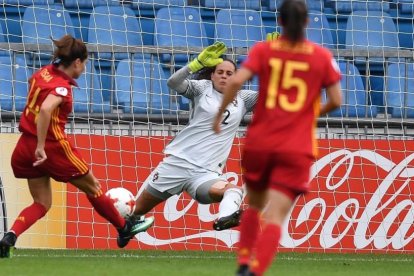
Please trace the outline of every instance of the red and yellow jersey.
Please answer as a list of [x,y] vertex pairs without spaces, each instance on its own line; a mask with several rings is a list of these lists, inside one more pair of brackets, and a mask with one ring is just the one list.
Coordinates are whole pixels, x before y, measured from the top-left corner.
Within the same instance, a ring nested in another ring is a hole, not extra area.
[[49,127],[46,140],[60,140],[66,138],[65,129],[65,125],[72,110],[73,99],[72,94],[72,86],[77,85],[75,81],[60,70],[58,69],[56,65],[51,64],[43,67],[32,76],[29,81],[29,91],[26,105],[21,118],[19,128],[21,132],[37,136],[37,129],[36,124],[41,105],[48,95],[52,94],[56,96],[62,97],[63,101],[52,113],[51,121]]
[[337,83],[341,77],[337,64],[328,50],[309,41],[305,40],[293,46],[282,36],[279,40],[267,42],[259,42],[252,48],[243,66],[259,77],[259,97],[254,112],[253,118],[247,133],[246,148],[260,148],[264,150],[279,152],[290,152],[317,155],[315,135],[315,129],[316,119],[319,115],[321,89]]

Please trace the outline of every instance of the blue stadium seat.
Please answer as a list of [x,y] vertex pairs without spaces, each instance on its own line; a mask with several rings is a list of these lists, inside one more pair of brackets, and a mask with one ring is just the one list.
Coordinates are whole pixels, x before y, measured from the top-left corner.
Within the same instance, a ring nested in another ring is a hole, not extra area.
[[329,114],[330,116],[339,117],[365,117],[366,113],[368,117],[377,117],[377,107],[369,104],[368,99],[368,95],[364,87],[362,78],[360,74],[358,69],[351,63],[339,62],[339,66],[342,74],[341,86],[342,90],[343,102],[342,106],[338,109],[334,111]]
[[[391,51],[395,51],[399,49],[399,42],[395,24],[389,14],[379,11],[357,11],[348,16],[345,43],[345,47],[354,50],[370,50]],[[372,103],[381,107],[384,105],[383,86],[382,78],[384,73],[384,65],[385,59],[380,57],[376,58],[369,58],[368,61],[363,57],[355,57],[355,64],[362,70],[367,70],[366,65],[369,65],[370,74],[369,78],[371,86],[370,89],[372,90],[371,97]],[[391,58],[387,61],[397,62],[399,58]]]
[[238,47],[243,47],[248,48],[258,41],[261,41],[265,39],[265,30],[263,26],[261,15],[258,11],[248,10],[240,11],[242,10],[222,9],[217,13],[215,28],[215,39],[224,42],[229,48]]
[[24,59],[20,58],[16,58],[14,63],[12,56],[0,56],[0,81],[1,85],[0,94],[0,107],[1,111],[13,111],[13,102],[15,110],[19,111],[23,111],[24,107],[25,107],[28,90],[28,80],[32,73],[32,70],[28,68]]
[[389,12],[390,8],[390,4],[384,1],[372,0],[357,1],[341,0],[327,0],[326,4],[333,7],[334,11],[338,13],[348,13],[358,11],[360,10],[365,11],[376,11]]
[[400,48],[406,48],[411,50],[413,48],[414,32],[413,14],[414,14],[414,0],[393,0],[397,7],[397,12],[395,20],[397,24],[396,25],[399,38]]
[[[161,46],[184,47],[206,47],[208,44],[206,33],[199,11],[197,9],[184,7],[180,8],[174,7],[169,8],[162,8],[157,12],[155,20],[154,37],[154,45]],[[188,54],[174,54],[174,59],[176,63],[186,63],[190,58]],[[168,54],[162,54],[162,62],[169,62],[172,56]]]
[[[204,7],[210,8],[214,8],[223,9],[221,8],[230,9],[241,9],[243,10],[248,9],[257,10],[261,10],[261,1],[253,0],[240,0],[236,1],[228,0],[205,0]],[[273,2],[275,1],[270,1]]]
[[99,77],[96,71],[91,69],[93,68],[91,62],[87,62],[85,73],[80,76],[76,81],[79,87],[73,87],[73,92],[74,112],[83,112],[87,113],[91,112],[98,113],[110,112],[110,106],[108,101],[104,101],[101,86],[101,82]]
[[[55,4],[53,5],[41,5],[31,6],[26,8],[23,16],[22,31],[22,43],[43,44],[48,44],[52,45],[51,37],[54,39],[59,39],[65,35],[68,34],[75,36],[75,34],[71,18],[68,12],[64,9],[62,5]],[[39,60],[40,66],[50,61],[52,54],[51,52],[47,53],[42,53],[33,57],[35,61]],[[30,64],[34,61],[29,59]]]
[[16,6],[22,6],[39,5],[44,5],[53,4],[54,2],[54,0],[3,0],[1,1],[5,4]]
[[[116,46],[142,46],[141,27],[132,9],[124,6],[99,6],[94,8],[90,16],[89,24],[88,41],[89,43],[94,44]],[[111,60],[111,53],[98,53],[97,56],[100,59],[107,60]],[[117,60],[128,58],[128,53],[116,53],[113,57]]]
[[387,72],[388,72],[386,82],[385,97],[385,101],[388,112],[394,117],[399,118],[414,118],[414,64],[412,63],[404,64],[400,63],[398,64],[389,64]]
[[[306,2],[308,9],[309,10],[323,11],[324,7],[324,1],[322,0],[308,0],[304,1]],[[276,11],[277,9],[277,7],[279,7],[283,1],[284,0],[270,0],[269,3],[269,10],[272,11]]]
[[313,10],[309,10],[309,23],[306,30],[306,34],[308,39],[325,47],[331,48],[335,48],[334,46],[333,39],[330,26],[327,19],[325,15],[319,11]]
[[120,5],[119,0],[63,0],[65,8],[79,8],[86,9],[95,7],[100,6],[105,6]]
[[132,0],[132,5],[135,9],[136,6],[139,9],[158,9],[166,7],[183,7],[187,5],[187,0]]
[[27,7],[24,13],[22,27],[23,43],[47,44],[51,44],[50,36],[54,39],[58,39],[67,34],[75,36],[73,25],[69,13],[64,9],[62,5],[55,4],[53,5],[39,5]]
[[394,3],[398,5],[399,5],[399,11],[404,14],[413,14],[414,12],[414,4],[413,0],[393,0]]
[[[132,111],[133,113],[154,114],[177,112],[178,108],[176,103],[172,102],[163,69],[158,61],[154,59],[152,62],[150,58],[142,57],[142,56],[132,60],[127,59],[120,61],[117,67],[115,81],[115,90],[116,92],[114,101],[125,113],[129,113]],[[133,68],[133,71],[131,75],[131,68]]]
[[[7,42],[5,34],[4,34],[2,26],[0,24],[0,43],[2,43]],[[0,56],[7,55],[9,54],[7,50],[4,50],[0,48]]]
[[389,14],[378,11],[356,11],[350,15],[347,22],[346,39],[346,48],[361,49],[367,50],[369,49],[386,50],[395,50],[399,48],[399,43],[395,25]]

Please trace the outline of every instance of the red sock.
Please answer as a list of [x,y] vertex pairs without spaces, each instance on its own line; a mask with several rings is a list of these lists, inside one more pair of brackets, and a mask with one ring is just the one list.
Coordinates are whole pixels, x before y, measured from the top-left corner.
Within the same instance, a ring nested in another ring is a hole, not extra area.
[[240,229],[240,236],[238,252],[238,265],[245,265],[249,264],[252,250],[256,240],[259,229],[259,210],[252,208],[248,208],[243,212],[242,217]]
[[33,204],[27,207],[19,214],[10,230],[14,232],[16,235],[18,237],[29,228],[38,220],[44,216],[47,212],[46,208],[41,204],[39,203],[34,202]]
[[97,196],[91,196],[87,195],[87,197],[90,202],[94,208],[98,213],[100,215],[107,220],[118,229],[123,228],[125,225],[125,218],[121,217],[119,213],[114,206],[111,200],[110,200],[101,190]]
[[281,234],[281,226],[273,224],[269,224],[265,226],[263,231],[259,237],[256,244],[256,257],[250,265],[250,269],[257,275],[261,275],[265,272],[272,262],[278,248]]

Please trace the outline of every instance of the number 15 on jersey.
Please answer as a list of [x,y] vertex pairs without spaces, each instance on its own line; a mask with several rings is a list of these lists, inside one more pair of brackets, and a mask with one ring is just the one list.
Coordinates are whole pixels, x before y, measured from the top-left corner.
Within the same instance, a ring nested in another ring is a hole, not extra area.
[[[295,72],[305,72],[309,71],[309,63],[305,62],[288,60],[284,61],[278,58],[273,58],[268,61],[272,69],[270,77],[266,102],[266,109],[274,109],[278,105],[282,109],[289,112],[296,112],[302,109],[305,103],[308,91],[307,83],[302,78],[293,76]],[[289,101],[287,94],[279,93],[279,88],[286,90],[293,88],[297,90],[296,99],[292,102]]]

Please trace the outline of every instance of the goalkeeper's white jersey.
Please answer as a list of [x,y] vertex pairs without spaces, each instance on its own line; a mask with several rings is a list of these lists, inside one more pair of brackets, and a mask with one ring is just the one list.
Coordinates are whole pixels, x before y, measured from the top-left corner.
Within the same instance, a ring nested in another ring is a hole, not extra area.
[[[192,100],[193,108],[188,125],[168,144],[164,151],[165,154],[176,156],[200,167],[216,172],[221,173],[224,167],[232,146],[235,135],[241,121],[246,113],[252,110],[257,100],[258,94],[256,91],[246,90],[241,90],[234,101],[229,105],[223,114],[223,118],[221,127],[221,131],[218,135],[213,131],[212,126],[213,121],[221,105],[223,95],[214,89],[211,80],[184,80],[185,85],[174,86],[169,82],[170,87],[176,90],[179,94]],[[178,72],[181,71],[188,72],[188,68],[184,67],[175,74],[183,76],[183,72]],[[180,90],[186,88],[184,91]]]

